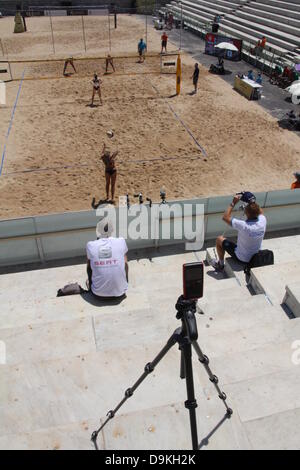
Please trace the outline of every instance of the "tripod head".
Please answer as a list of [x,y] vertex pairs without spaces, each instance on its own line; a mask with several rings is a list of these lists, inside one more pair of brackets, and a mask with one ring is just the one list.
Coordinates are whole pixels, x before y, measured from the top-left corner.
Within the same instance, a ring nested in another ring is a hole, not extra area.
[[137,198],[138,198],[139,202],[139,204],[143,204],[144,200],[143,202],[143,197],[142,193],[137,193],[139,194],[134,194],[134,197]]
[[181,319],[184,332],[189,338],[192,342],[193,341],[197,340],[198,336],[197,325],[195,316],[196,308],[196,300],[185,299],[182,294],[177,300],[175,307],[177,311],[176,318]]

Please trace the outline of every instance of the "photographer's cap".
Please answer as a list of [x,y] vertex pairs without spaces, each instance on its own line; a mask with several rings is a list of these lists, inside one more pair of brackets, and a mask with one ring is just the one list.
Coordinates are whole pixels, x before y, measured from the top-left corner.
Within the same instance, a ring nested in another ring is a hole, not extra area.
[[242,201],[248,204],[256,202],[256,198],[254,194],[250,192],[246,191],[244,192],[243,193],[241,199]]
[[96,232],[97,238],[110,238],[114,230],[113,223],[109,220],[104,219],[97,223]]
[[300,171],[297,171],[292,174],[297,178],[300,178]]

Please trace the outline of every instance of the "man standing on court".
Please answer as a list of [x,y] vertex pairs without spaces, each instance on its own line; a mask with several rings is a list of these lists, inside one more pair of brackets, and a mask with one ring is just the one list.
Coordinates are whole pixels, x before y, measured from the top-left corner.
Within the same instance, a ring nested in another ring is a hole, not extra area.
[[197,87],[199,75],[199,68],[198,63],[195,63],[195,66],[194,71],[192,76],[194,88],[194,92],[196,95],[197,91]]
[[143,39],[144,38],[141,38],[138,44],[139,61],[140,63],[144,62],[145,58],[146,44]]
[[164,48],[166,53],[167,51],[167,43],[168,37],[165,31],[164,31],[161,37],[161,53],[163,53],[163,50]]

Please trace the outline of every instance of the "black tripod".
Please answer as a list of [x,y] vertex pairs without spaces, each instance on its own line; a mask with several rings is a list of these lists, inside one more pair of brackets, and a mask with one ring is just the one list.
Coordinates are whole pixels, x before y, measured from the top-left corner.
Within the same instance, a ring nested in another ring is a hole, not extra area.
[[196,412],[197,402],[195,398],[192,362],[192,345],[197,355],[199,360],[204,366],[211,382],[213,383],[217,391],[219,398],[223,401],[226,408],[226,413],[228,418],[232,415],[233,411],[228,406],[226,402],[226,394],[219,389],[218,382],[218,377],[213,374],[209,366],[209,360],[207,356],[203,354],[197,342],[198,334],[195,316],[196,308],[196,300],[187,300],[182,295],[178,299],[175,307],[177,311],[176,318],[181,320],[182,326],[176,329],[163,348],[152,362],[147,363],[144,369],[144,372],[139,378],[134,385],[126,390],[124,397],[118,405],[107,413],[107,418],[100,428],[92,433],[91,439],[98,451],[97,438],[99,433],[109,421],[114,417],[116,413],[121,407],[133,394],[138,387],[151,372],[172,347],[177,343],[181,352],[180,379],[186,379],[187,399],[184,406],[189,410],[192,444],[193,450],[198,450],[199,446],[197,433]]

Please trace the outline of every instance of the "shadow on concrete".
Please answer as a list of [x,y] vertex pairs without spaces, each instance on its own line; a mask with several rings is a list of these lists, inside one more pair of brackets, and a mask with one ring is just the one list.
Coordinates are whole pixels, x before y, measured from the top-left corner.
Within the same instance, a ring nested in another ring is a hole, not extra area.
[[124,294],[123,296],[115,298],[98,298],[90,292],[87,291],[80,294],[83,300],[94,306],[99,307],[115,305],[119,305],[122,301],[126,299],[126,295]]
[[230,416],[226,413],[222,419],[220,421],[205,438],[203,438],[199,445],[198,449],[200,450],[203,447],[208,445],[209,444],[209,440],[217,431],[223,424],[227,419],[230,419]]

